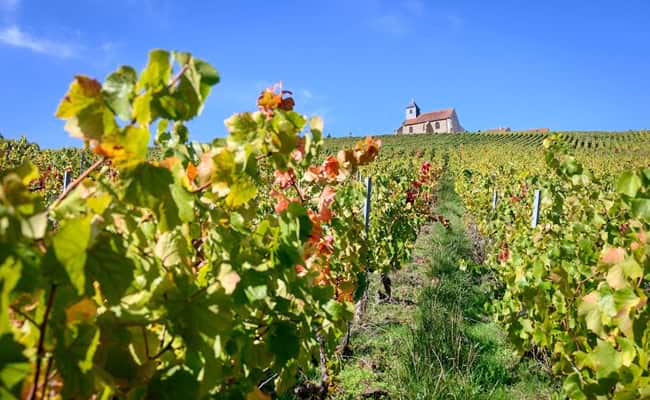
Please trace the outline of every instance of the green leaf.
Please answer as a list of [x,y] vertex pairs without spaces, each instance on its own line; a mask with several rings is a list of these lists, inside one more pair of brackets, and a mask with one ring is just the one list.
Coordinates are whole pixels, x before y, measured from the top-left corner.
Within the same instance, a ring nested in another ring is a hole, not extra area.
[[617,289],[621,289],[628,287],[643,275],[643,270],[636,260],[631,257],[627,257],[627,258],[611,267],[607,272],[606,280],[611,288]]
[[185,266],[189,264],[189,258],[190,252],[187,243],[182,234],[179,230],[174,230],[163,233],[158,240],[154,249],[155,255],[161,259],[163,266],[167,267],[178,266]]
[[142,126],[147,126],[158,116],[152,109],[153,94],[151,90],[149,90],[141,94],[136,97],[133,103],[133,113],[132,117]]
[[621,361],[624,366],[629,367],[632,363],[636,357],[637,352],[636,351],[636,347],[633,341],[629,339],[621,337],[617,337],[617,342],[619,345],[621,350],[620,355],[621,353]]
[[600,306],[601,300],[600,294],[596,291],[594,291],[583,297],[578,307],[578,312],[579,316],[584,317],[588,329],[600,336],[604,335],[602,316],[602,311]]
[[171,70],[170,55],[168,51],[156,49],[149,52],[149,59],[146,67],[142,72],[137,86],[137,90],[153,88],[154,89],[159,89],[167,85],[171,75]]
[[624,311],[628,312],[630,308],[634,307],[639,304],[640,298],[636,294],[632,288],[627,288],[615,291],[613,295],[614,303],[617,310],[617,314]]
[[256,122],[250,113],[238,113],[225,120],[225,124],[230,134],[227,139],[238,144],[249,143],[263,136],[263,131],[259,130]]
[[192,119],[199,111],[201,104],[195,91],[187,82],[186,78],[182,77],[179,85],[171,95],[166,94],[155,99],[155,110],[164,118],[178,121],[179,120],[186,121]]
[[563,389],[566,394],[570,399],[581,400],[587,400],[587,397],[583,391],[582,384],[578,373],[572,373],[565,379],[563,385]]
[[198,58],[194,58],[195,67],[201,77],[201,84],[213,86],[219,83],[220,79],[218,72],[212,65]]
[[216,303],[224,300],[216,293],[214,298],[208,293],[198,291],[198,287],[193,289],[201,294],[193,297],[191,301],[184,297],[178,297],[177,292],[168,294],[168,300],[166,304],[169,315],[169,320],[171,325],[170,332],[178,333],[185,341],[188,349],[197,350],[208,347],[214,355],[214,341],[216,336],[225,331],[232,328],[232,316],[231,312]]
[[171,192],[170,187],[174,182],[171,172],[166,168],[154,166],[148,163],[141,163],[129,173],[128,185],[125,191],[124,200],[136,206],[147,208],[153,211],[159,222],[158,229],[163,232],[171,229],[180,223],[179,212]]
[[645,219],[650,219],[650,199],[646,198],[637,198],[631,200],[631,210],[633,215],[638,218]]
[[333,321],[338,321],[343,319],[349,316],[349,311],[343,303],[337,301],[332,299],[332,300],[328,301],[323,308],[332,318]]
[[21,179],[23,185],[27,185],[33,180],[39,178],[39,173],[37,168],[31,161],[26,159],[22,164],[12,171],[17,174]]
[[226,199],[226,205],[232,208],[236,208],[246,203],[255,197],[257,189],[253,181],[249,178],[239,178],[230,188],[230,190]]
[[193,376],[189,368],[182,366],[175,366],[169,369],[161,371],[156,374],[149,384],[145,398],[165,400],[189,399],[198,398],[199,382],[197,378]]
[[96,244],[88,250],[86,268],[89,280],[96,281],[99,283],[102,293],[110,305],[118,304],[133,282],[135,266],[134,262],[126,256],[127,250],[123,242],[120,238],[115,236],[105,237],[97,237]]
[[603,340],[599,340],[597,345],[592,352],[587,354],[583,361],[584,365],[585,366],[591,369],[595,372],[598,379],[606,378],[615,373],[622,365],[622,360],[621,356],[608,341]]
[[174,182],[171,172],[166,168],[154,166],[148,163],[145,163],[138,166],[130,175],[131,179],[127,187],[124,199],[137,206],[144,207],[155,210],[159,207],[164,197],[171,196],[169,186]]
[[64,129],[69,132],[71,136],[88,140],[95,140],[102,141],[105,135],[113,135],[118,131],[118,127],[115,121],[113,113],[106,107],[102,104],[88,106],[82,110],[75,116],[69,119],[66,123]]
[[245,293],[249,301],[252,302],[260,300],[264,300],[267,296],[267,285],[263,284],[264,285],[250,286],[245,289]]
[[[14,341],[13,334],[5,334],[0,337],[0,362],[0,386],[5,388],[11,390],[19,383],[24,380],[31,371],[31,365],[28,359],[24,356],[23,351],[25,350],[24,346]],[[0,395],[0,398],[5,398]]]
[[47,212],[41,212],[43,213],[36,214],[24,219],[21,219],[21,229],[22,233],[26,238],[33,239],[40,239],[44,237],[48,223]]
[[171,185],[171,194],[178,208],[179,212],[179,216],[182,222],[190,222],[194,220],[194,196],[183,187],[178,185]]
[[55,362],[60,373],[65,383],[62,394],[62,398],[89,398],[94,389],[94,375],[91,370],[95,353],[99,344],[100,332],[97,327],[86,324],[80,324],[75,331],[69,333],[65,339],[62,337],[58,340],[54,353]]
[[123,143],[125,149],[128,156],[138,161],[147,159],[148,147],[150,140],[150,131],[145,127],[137,127],[130,125],[125,128]]
[[300,339],[294,325],[285,321],[279,321],[271,326],[268,341],[268,347],[269,351],[275,354],[277,362],[282,366],[299,355],[300,345]]
[[131,66],[121,66],[118,70],[110,74],[105,81],[102,87],[102,93],[106,102],[113,112],[123,120],[128,121],[131,119],[131,106],[130,101],[136,81],[137,77],[136,71]]
[[616,189],[618,192],[630,197],[635,197],[637,193],[641,186],[641,180],[639,176],[633,171],[626,171],[621,174],[616,184]]
[[91,216],[87,216],[66,220],[62,223],[60,228],[53,238],[53,245],[57,259],[62,264],[68,275],[70,281],[80,295],[84,293],[86,280],[85,273],[85,266],[87,255],[87,249],[90,241],[91,223]]

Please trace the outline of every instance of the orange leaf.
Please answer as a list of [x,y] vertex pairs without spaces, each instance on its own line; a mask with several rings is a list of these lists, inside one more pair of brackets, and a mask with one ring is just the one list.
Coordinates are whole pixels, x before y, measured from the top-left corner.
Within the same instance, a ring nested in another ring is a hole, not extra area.
[[173,157],[168,157],[164,159],[159,162],[159,166],[163,167],[170,170],[174,167],[173,166],[180,162],[180,159],[172,156]]
[[201,160],[196,168],[196,172],[199,179],[199,184],[203,184],[211,179],[216,167],[213,157],[214,156],[211,152],[207,152],[201,156]]
[[296,148],[293,152],[292,150],[291,156],[294,161],[299,162],[304,158],[305,152],[305,142],[304,138],[300,137],[297,143]]
[[194,163],[190,162],[189,163],[186,170],[186,174],[190,182],[193,182],[195,178],[197,175],[197,168],[192,164]]
[[83,299],[69,307],[65,310],[66,316],[66,323],[69,324],[78,321],[82,321],[87,322],[91,320],[95,317],[97,310],[97,306],[95,302],[89,298],[83,298]]
[[607,248],[603,250],[601,254],[600,261],[604,264],[612,265],[619,263],[623,261],[625,256],[625,252],[623,248],[616,247],[618,248]]
[[286,171],[282,171],[276,170],[274,174],[275,178],[275,184],[277,184],[282,188],[280,189],[285,189],[293,185],[296,181],[296,177],[293,169],[290,168]]
[[275,210],[277,214],[281,213],[285,210],[286,210],[290,203],[288,199],[285,195],[274,190],[274,191],[271,192],[271,196],[277,200],[277,204],[275,206]]
[[101,84],[97,80],[81,75],[76,75],[75,78],[82,92],[85,97],[94,97],[100,94],[101,90]]
[[326,159],[323,164],[323,169],[328,179],[334,179],[338,176],[339,172],[339,162],[337,159],[330,155]]

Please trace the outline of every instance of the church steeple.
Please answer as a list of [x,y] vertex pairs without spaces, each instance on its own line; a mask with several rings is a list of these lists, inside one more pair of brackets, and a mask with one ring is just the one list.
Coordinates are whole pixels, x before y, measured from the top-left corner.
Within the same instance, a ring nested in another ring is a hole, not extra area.
[[413,98],[410,103],[406,108],[406,120],[417,118],[420,114],[420,110],[418,105],[415,102]]

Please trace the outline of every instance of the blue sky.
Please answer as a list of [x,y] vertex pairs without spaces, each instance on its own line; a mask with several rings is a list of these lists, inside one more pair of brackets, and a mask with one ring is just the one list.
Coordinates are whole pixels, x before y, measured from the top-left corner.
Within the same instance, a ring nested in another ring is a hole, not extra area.
[[278,80],[294,92],[299,112],[324,116],[325,131],[337,136],[387,133],[399,126],[404,117],[404,108],[413,97],[424,111],[455,106],[464,128],[475,130],[507,125],[515,129],[543,127],[559,130],[620,130],[650,128],[650,0],[589,1],[331,0],[224,1],[118,0],[53,1],[0,0],[0,132],[8,138],[23,135],[47,148],[80,144],[63,132],[63,123],[52,116],[74,73],[81,73],[102,79],[121,63],[143,68],[148,50],[156,47],[189,51],[215,65],[223,78],[210,97],[202,115],[191,123],[192,139],[205,140],[225,135],[223,120],[236,111],[254,110],[258,91]]

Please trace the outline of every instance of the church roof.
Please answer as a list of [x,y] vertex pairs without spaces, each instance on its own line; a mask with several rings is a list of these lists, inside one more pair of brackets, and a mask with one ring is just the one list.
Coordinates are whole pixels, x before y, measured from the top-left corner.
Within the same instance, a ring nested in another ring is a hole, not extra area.
[[453,107],[448,109],[434,111],[426,113],[420,115],[416,118],[405,120],[402,125],[404,126],[422,123],[427,122],[445,120],[451,118],[454,112]]

